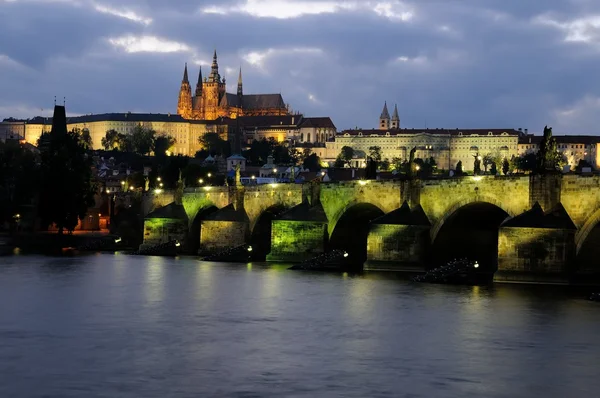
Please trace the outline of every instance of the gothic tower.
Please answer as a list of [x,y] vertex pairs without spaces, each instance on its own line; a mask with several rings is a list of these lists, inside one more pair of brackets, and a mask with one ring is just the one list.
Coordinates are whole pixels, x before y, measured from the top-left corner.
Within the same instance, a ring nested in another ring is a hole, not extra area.
[[400,120],[397,107],[397,104],[395,104],[395,106],[391,121],[391,128],[394,129],[399,129],[400,127]]
[[203,108],[202,87],[203,83],[201,66],[199,70],[198,80],[196,85],[195,94],[192,100],[192,106],[193,110],[192,113],[194,119],[203,119]]
[[237,91],[237,94],[240,98],[243,97],[243,92],[242,75],[242,71],[241,66],[239,72]]
[[387,106],[387,102],[384,102],[384,107],[380,116],[379,123],[379,128],[382,130],[388,130],[390,127],[390,117]]
[[211,68],[211,72],[207,80],[204,84],[202,90],[204,109],[204,118],[208,120],[213,120],[221,116],[219,106],[221,98],[225,95],[225,79],[221,79],[218,69],[217,53],[215,49]]
[[188,78],[187,63],[185,63],[184,73],[180,89],[177,110],[178,114],[185,118],[191,118],[192,114],[192,100],[191,89]]

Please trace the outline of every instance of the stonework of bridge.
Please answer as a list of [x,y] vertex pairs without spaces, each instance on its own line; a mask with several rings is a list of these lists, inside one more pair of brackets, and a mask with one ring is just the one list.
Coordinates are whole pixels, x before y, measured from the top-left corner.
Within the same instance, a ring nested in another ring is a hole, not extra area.
[[[180,238],[195,251],[211,252],[248,243],[262,242],[270,261],[300,261],[334,247],[347,249],[365,260],[365,269],[394,270],[409,264],[416,265],[445,260],[442,253],[457,254],[479,247],[482,256],[486,255],[482,247],[489,247],[490,261],[498,271],[565,275],[590,266],[575,267],[575,259],[582,249],[600,221],[600,176],[553,175],[485,176],[422,180],[386,181],[369,180],[323,183],[285,184],[233,187],[206,187],[185,190],[181,203],[187,216],[187,235],[181,231]],[[151,212],[174,201],[174,193],[146,194],[144,201],[144,213],[147,221],[153,217]],[[144,241],[155,242],[165,239],[164,232],[146,228]]]

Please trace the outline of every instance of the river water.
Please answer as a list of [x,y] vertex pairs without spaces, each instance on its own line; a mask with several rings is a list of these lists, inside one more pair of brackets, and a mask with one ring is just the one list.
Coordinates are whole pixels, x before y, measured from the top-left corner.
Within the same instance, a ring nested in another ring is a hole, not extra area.
[[288,271],[285,266],[204,263],[191,258],[176,259],[103,254],[71,258],[53,258],[30,256],[0,257],[0,397],[412,397],[600,397],[600,305],[566,294],[559,288],[536,288],[521,286],[468,287],[414,284],[393,275],[371,275],[355,276]]

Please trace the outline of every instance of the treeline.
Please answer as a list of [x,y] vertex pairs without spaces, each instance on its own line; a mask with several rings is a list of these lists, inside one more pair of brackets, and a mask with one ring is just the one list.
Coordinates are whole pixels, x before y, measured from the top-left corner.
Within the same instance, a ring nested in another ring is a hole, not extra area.
[[94,205],[94,195],[96,188],[92,182],[92,159],[86,152],[86,144],[80,132],[72,131],[64,133],[43,133],[38,142],[39,152],[30,150],[16,141],[8,141],[0,144],[0,224],[15,226],[22,222],[22,217],[27,214],[32,224],[36,218],[41,223],[42,229],[54,224],[61,235],[65,231],[72,231],[87,212],[88,208]]

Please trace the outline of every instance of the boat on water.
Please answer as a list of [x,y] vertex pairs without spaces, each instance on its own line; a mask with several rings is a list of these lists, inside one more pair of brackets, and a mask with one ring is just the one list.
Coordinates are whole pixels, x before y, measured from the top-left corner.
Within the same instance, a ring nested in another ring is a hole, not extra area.
[[451,284],[474,285],[486,284],[491,282],[494,275],[481,269],[479,262],[475,260],[463,259],[455,259],[442,266],[431,269],[424,274],[413,277],[411,281],[426,283]]

